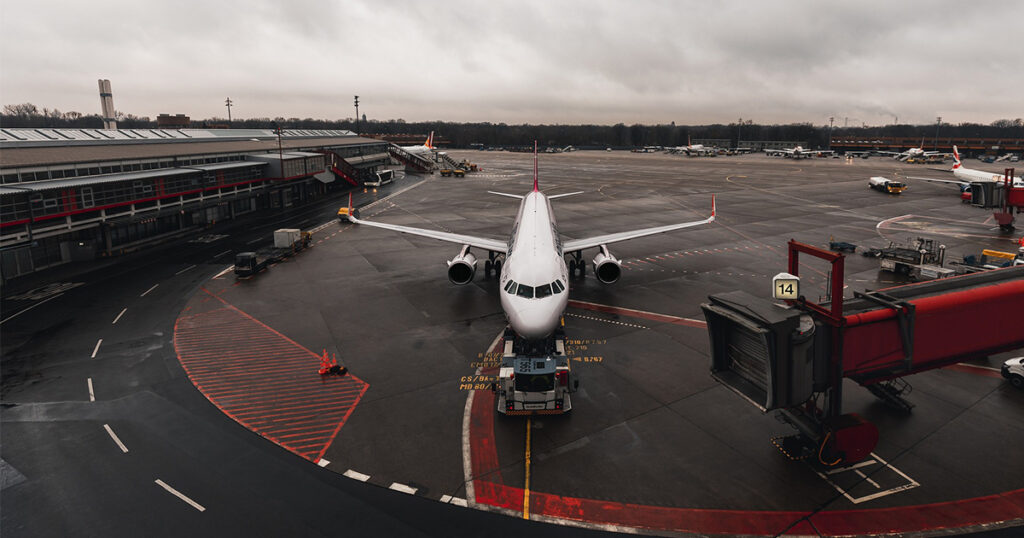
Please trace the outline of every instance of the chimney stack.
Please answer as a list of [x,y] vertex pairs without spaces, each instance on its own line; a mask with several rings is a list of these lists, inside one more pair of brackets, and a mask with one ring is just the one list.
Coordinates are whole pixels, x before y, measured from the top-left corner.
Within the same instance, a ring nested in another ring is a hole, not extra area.
[[103,129],[117,129],[110,81],[107,79],[101,79],[98,81],[102,109]]

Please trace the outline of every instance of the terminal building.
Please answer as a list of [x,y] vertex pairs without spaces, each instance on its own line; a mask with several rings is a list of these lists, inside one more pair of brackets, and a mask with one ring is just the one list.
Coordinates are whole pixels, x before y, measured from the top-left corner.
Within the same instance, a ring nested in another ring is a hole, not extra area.
[[4,129],[0,129],[0,256],[3,280],[68,262],[120,254],[157,241],[196,232],[223,220],[305,204],[334,192],[358,187],[375,172],[397,161],[416,171],[429,171],[429,165],[382,140],[363,138],[350,131],[327,130],[185,129]]

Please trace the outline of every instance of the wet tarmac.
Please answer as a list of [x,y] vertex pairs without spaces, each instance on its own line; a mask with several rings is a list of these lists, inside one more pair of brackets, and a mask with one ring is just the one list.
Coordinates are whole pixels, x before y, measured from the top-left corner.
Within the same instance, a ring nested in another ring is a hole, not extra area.
[[[793,430],[753,407],[709,377],[708,339],[699,305],[709,294],[740,289],[768,295],[771,276],[786,269],[786,242],[791,239],[826,247],[830,237],[869,249],[923,235],[942,241],[949,261],[988,248],[1011,250],[1014,239],[1000,235],[990,212],[960,204],[956,188],[912,180],[906,193],[890,196],[867,188],[868,176],[923,173],[923,168],[886,159],[781,159],[757,155],[709,158],[615,152],[576,152],[540,156],[540,187],[550,194],[581,190],[585,193],[552,202],[562,234],[574,238],[705,218],[715,193],[719,218],[713,224],[613,245],[612,253],[623,261],[622,280],[605,286],[590,276],[572,281],[565,320],[573,369],[582,382],[569,415],[509,418],[494,411],[488,355],[505,326],[494,279],[479,273],[470,285],[454,286],[445,277],[445,261],[458,253],[459,246],[330,220],[315,228],[315,247],[248,279],[236,279],[225,262],[197,253],[203,271],[164,298],[173,328],[156,321],[135,328],[132,343],[161,328],[173,333],[173,359],[167,333],[150,338],[163,352],[158,375],[190,395],[191,420],[204,425],[232,423],[259,434],[245,443],[275,451],[307,475],[320,473],[409,493],[418,498],[493,512],[499,525],[526,518],[575,527],[650,533],[814,534],[926,533],[999,527],[1024,522],[1024,461],[1007,453],[1007,447],[1024,446],[1024,396],[991,370],[1014,353],[911,376],[913,413],[897,414],[854,383],[846,382],[844,411],[859,413],[879,426],[882,438],[867,465],[825,473],[803,462],[789,461],[770,441]],[[357,195],[363,218],[503,239],[510,231],[517,203],[486,191],[524,193],[532,184],[532,154],[451,151],[484,168],[463,178],[428,177]],[[899,284],[902,277],[878,270],[878,260],[850,254],[846,267],[847,293]],[[81,375],[66,384],[51,370],[38,376],[66,399],[82,398]],[[804,270],[806,295],[825,294],[824,264]],[[316,374],[324,351],[348,370],[344,377]],[[55,401],[29,399],[29,388],[5,384],[4,401]],[[26,409],[4,413],[4,423],[24,424]],[[81,338],[85,356],[91,349],[90,338]],[[130,382],[118,396],[135,394]]]

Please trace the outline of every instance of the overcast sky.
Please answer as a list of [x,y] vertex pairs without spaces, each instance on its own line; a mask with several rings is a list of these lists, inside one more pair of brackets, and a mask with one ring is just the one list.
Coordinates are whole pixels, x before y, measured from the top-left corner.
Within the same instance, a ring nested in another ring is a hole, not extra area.
[[983,122],[1024,116],[1024,2],[904,1],[544,1],[180,0],[85,1],[0,0],[0,104],[32,103],[44,107],[99,114],[97,78],[110,78],[117,110],[153,118],[160,113],[182,113],[197,119],[226,115],[225,97],[233,99],[232,117],[308,117],[330,119],[354,117],[353,95],[360,95],[360,113],[376,119],[559,123],[729,123],[741,118],[761,123],[810,122],[821,125],[834,115],[837,125],[906,123]]

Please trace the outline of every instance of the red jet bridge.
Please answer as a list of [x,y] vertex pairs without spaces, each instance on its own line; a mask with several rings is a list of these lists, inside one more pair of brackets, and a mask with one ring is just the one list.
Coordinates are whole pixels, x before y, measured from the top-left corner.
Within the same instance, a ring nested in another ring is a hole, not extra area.
[[776,445],[792,459],[809,459],[825,467],[854,464],[866,458],[878,442],[878,429],[855,413],[842,414],[842,386],[844,377],[858,382],[889,405],[908,412],[914,406],[900,396],[910,387],[901,377],[967,360],[1024,347],[1021,313],[1024,309],[1024,265],[862,293],[843,301],[844,256],[790,240],[789,245],[789,273],[798,276],[800,252],[832,263],[831,302],[820,306],[801,297],[786,306],[740,291],[711,295],[703,306],[712,347],[712,376],[763,411],[779,410],[782,418],[797,429],[798,434],[777,440]]

